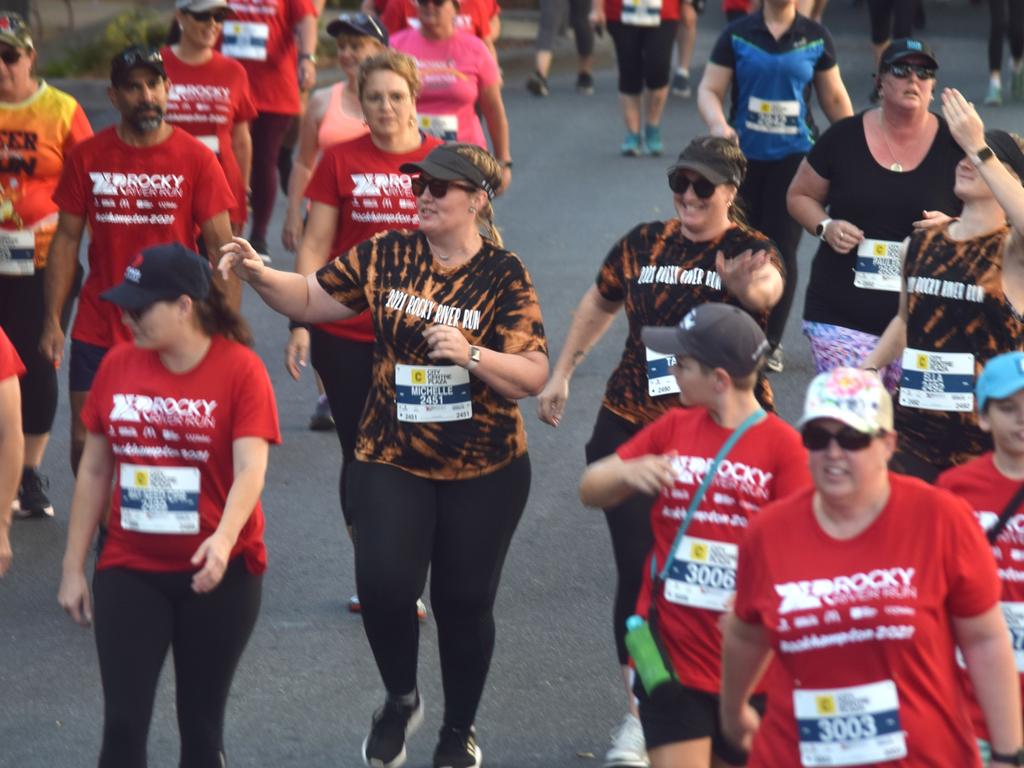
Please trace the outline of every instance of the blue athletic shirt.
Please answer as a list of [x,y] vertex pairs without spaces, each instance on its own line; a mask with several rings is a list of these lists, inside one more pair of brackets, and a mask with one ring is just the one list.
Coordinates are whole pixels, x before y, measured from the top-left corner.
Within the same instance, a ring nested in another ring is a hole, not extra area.
[[776,40],[766,26],[762,12],[758,11],[731,23],[724,29],[711,54],[712,63],[733,70],[729,121],[739,136],[740,147],[749,159],[764,161],[776,160],[797,153],[807,153],[818,135],[808,103],[815,74],[836,66],[835,48],[831,36],[824,26],[798,14],[789,30]]

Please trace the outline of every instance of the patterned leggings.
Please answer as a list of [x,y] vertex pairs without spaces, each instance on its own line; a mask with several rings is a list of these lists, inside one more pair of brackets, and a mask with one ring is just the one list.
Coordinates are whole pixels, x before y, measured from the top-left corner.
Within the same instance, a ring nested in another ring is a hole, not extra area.
[[[878,336],[839,326],[822,323],[803,321],[803,332],[810,342],[811,350],[817,372],[821,373],[839,367],[859,367],[878,342]],[[899,383],[901,375],[901,362],[895,361],[879,371],[883,381],[889,392],[894,392]]]

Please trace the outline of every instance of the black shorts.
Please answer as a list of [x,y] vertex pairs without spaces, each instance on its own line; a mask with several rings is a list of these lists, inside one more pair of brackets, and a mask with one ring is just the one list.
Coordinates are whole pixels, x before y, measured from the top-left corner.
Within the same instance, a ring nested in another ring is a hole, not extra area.
[[91,390],[93,381],[102,359],[110,349],[73,339],[70,346],[69,390],[73,392],[86,392]]
[[[649,697],[639,683],[633,688],[638,700],[640,718],[648,750],[674,743],[711,737],[713,754],[727,763],[739,766],[746,765],[748,754],[726,741],[722,732],[719,714],[719,696],[685,686],[673,680],[660,686]],[[761,694],[751,697],[750,703],[759,713],[764,714],[765,696]]]

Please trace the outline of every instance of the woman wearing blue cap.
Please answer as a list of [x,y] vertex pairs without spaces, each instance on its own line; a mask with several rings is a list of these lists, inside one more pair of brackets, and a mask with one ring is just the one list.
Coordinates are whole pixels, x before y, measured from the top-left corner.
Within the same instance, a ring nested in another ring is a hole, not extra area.
[[931,481],[944,470],[989,450],[992,443],[976,422],[974,398],[975,377],[985,363],[999,353],[1020,349],[1024,343],[1024,244],[1024,139],[1000,130],[987,131],[974,108],[956,89],[945,89],[941,102],[951,133],[967,155],[956,167],[953,191],[965,203],[961,217],[935,229],[914,233],[904,248],[900,309],[863,365],[874,369],[901,358],[903,370],[895,415],[899,441],[892,467]]
[[[73,498],[58,601],[77,623],[86,627],[94,623],[104,701],[104,723],[99,768],[146,765],[147,737],[159,676],[169,649],[173,651],[182,766],[224,766],[223,723],[233,675],[259,613],[266,554],[260,500],[268,458],[268,444],[280,442],[275,400],[266,368],[249,346],[252,334],[212,280],[209,262],[177,243],[148,247],[125,270],[123,282],[101,295],[119,308],[135,342],[118,344],[104,357],[81,415],[87,434]],[[84,566],[93,536],[103,515],[110,515],[90,594]]]

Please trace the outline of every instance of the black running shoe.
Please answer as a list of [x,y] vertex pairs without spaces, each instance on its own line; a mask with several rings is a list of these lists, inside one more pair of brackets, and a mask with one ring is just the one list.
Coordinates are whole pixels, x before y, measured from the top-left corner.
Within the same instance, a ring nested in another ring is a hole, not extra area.
[[549,93],[548,83],[545,77],[536,72],[526,81],[526,87],[529,92],[538,97],[547,97]]
[[48,479],[34,468],[24,468],[17,499],[13,507],[14,515],[19,518],[48,517],[54,517],[54,509],[51,502],[46,493],[48,489]]
[[363,744],[362,751],[364,763],[372,768],[396,768],[407,762],[406,739],[421,725],[423,718],[423,699],[418,695],[415,705],[404,705],[394,701],[389,697],[383,706],[374,713],[370,732]]
[[577,92],[586,95],[592,95],[594,92],[594,81],[590,72],[579,72],[577,76],[576,85]]
[[439,741],[434,754],[433,768],[479,768],[482,764],[482,753],[475,739],[475,730],[472,726],[468,729],[459,729],[448,726],[442,726],[439,733]]

